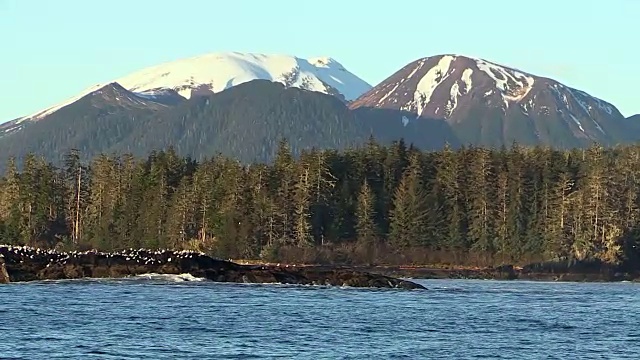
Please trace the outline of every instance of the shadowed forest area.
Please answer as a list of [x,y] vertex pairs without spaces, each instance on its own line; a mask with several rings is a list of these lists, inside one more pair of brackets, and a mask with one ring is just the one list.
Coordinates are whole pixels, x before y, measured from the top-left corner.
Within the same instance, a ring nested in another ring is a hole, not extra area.
[[490,266],[551,261],[593,261],[635,267],[638,262],[638,226],[640,222],[640,145],[608,149],[594,144],[591,148],[570,151],[514,146],[493,150],[475,147],[424,152],[400,142],[385,147],[370,139],[365,146],[344,151],[309,150],[294,158],[286,141],[282,140],[274,163],[247,165],[220,155],[200,162],[178,156],[172,149],[151,153],[146,160],[127,155],[101,155],[84,165],[77,150],[67,153],[64,165],[58,168],[31,154],[26,157],[20,170],[12,159],[0,183],[0,243],[67,249],[95,248],[107,251],[129,248],[167,248],[200,250],[217,257],[298,263],[441,265]]

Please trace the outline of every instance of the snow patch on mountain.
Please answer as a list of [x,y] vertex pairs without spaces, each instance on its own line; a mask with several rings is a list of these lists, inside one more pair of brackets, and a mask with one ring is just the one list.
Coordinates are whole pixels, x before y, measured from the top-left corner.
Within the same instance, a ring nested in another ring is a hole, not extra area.
[[156,100],[162,97],[170,96],[171,90],[163,89],[152,89],[144,91],[140,92],[136,92],[135,95],[142,98],[150,100]]
[[573,89],[566,87],[564,87],[573,98],[576,103],[578,103],[583,110],[586,116],[590,116],[590,109],[589,109],[587,104],[584,100],[579,98],[573,90]]
[[316,58],[312,58],[308,59],[308,62],[314,66],[320,68],[320,67],[329,68],[336,65],[341,66],[336,60],[330,57],[314,57]]
[[404,81],[399,81],[401,82],[396,83],[394,87],[378,101],[378,104],[382,104],[388,97],[395,93],[395,92],[398,88],[403,82]]
[[596,127],[602,134],[606,135],[605,131],[602,128],[598,122],[594,119],[592,119]]
[[470,68],[468,68],[464,70],[461,78],[463,82],[465,85],[465,94],[469,93],[472,87],[472,78],[473,70]]
[[571,113],[569,113],[569,115],[573,121],[577,124],[580,130],[584,133],[585,131],[580,121]]
[[583,91],[575,89],[572,89],[574,93],[576,93],[580,95],[583,99],[584,100],[589,99],[593,99],[598,107],[599,108],[610,115],[614,114],[613,113],[613,109],[612,105],[598,98],[594,97]]
[[480,59],[475,59],[478,69],[486,74],[495,82],[496,86],[500,92],[506,107],[508,107],[510,102],[518,102],[526,97],[533,87],[535,81],[533,77],[522,73],[512,69],[508,69],[499,65]]
[[458,97],[462,95],[460,92],[460,87],[458,83],[458,81],[456,81],[452,86],[450,92],[450,98],[447,103],[446,108],[446,115],[447,117],[451,115],[457,106],[458,102]]
[[[597,108],[609,115],[614,115],[614,109],[612,105],[598,98],[594,97],[583,91],[571,88],[558,83],[548,86],[554,93],[557,99],[561,102],[568,108],[570,108],[570,102],[567,93],[580,108],[575,111],[571,109],[574,115],[583,116],[589,118],[593,116],[592,111],[595,109],[587,103],[590,101],[597,106]],[[604,132],[600,127],[600,125],[596,123],[596,127],[604,134]]]
[[[422,61],[418,63],[408,76],[407,76],[403,78],[394,85],[393,88],[378,100],[378,105],[382,105],[386,99],[390,96],[395,94],[396,90],[404,83],[408,80],[412,78],[415,73],[423,67],[424,63],[424,58]],[[397,99],[394,99],[394,102],[397,102]],[[378,90],[375,92],[377,93],[380,91]]]
[[418,83],[414,95],[414,100],[417,114],[420,116],[430,101],[432,95],[435,90],[449,75],[450,64],[455,60],[455,57],[446,55],[441,57],[436,65],[427,71],[427,72]]

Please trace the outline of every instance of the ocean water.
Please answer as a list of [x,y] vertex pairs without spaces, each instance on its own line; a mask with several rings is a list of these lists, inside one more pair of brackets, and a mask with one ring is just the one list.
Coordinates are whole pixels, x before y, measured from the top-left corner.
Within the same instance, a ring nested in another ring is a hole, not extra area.
[[80,280],[36,282],[0,286],[0,359],[362,359],[640,359],[640,283],[557,283],[509,281],[438,280],[418,281],[429,287],[428,291],[414,291],[278,285],[220,284],[183,277],[157,275],[115,280]]

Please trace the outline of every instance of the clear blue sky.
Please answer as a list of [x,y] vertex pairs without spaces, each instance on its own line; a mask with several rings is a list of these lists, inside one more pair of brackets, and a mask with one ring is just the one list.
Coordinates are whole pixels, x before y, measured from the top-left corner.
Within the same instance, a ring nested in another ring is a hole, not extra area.
[[539,0],[525,1],[501,0],[467,1],[397,0],[393,1],[335,0],[314,1],[262,0],[201,1],[129,0],[94,1],[90,0],[0,0],[0,100],[0,122],[19,117],[52,105],[94,84],[111,80],[148,66],[171,60],[217,51],[280,53],[301,56],[330,56],[373,85],[416,58],[446,53],[475,56],[555,79],[613,103],[627,116],[640,112],[639,30],[640,0]]

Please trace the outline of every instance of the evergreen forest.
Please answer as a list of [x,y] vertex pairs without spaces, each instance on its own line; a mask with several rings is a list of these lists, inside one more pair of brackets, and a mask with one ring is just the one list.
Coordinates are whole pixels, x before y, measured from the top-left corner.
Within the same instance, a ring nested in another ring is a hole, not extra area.
[[342,150],[306,150],[294,156],[287,141],[281,140],[273,163],[249,165],[221,155],[199,161],[179,156],[173,148],[152,152],[146,159],[127,155],[98,155],[86,164],[76,149],[66,154],[60,167],[30,153],[19,167],[11,158],[0,181],[0,243],[78,250],[93,248],[107,251],[129,248],[167,248],[200,250],[217,257],[298,263],[386,264],[448,264],[474,266],[529,263],[544,261],[598,261],[616,265],[638,263],[638,230],[640,223],[640,146],[605,148],[596,144],[586,149],[559,150],[543,147],[526,148],[516,144],[496,149],[476,147],[423,151],[399,141],[384,147],[371,138],[364,146]]

